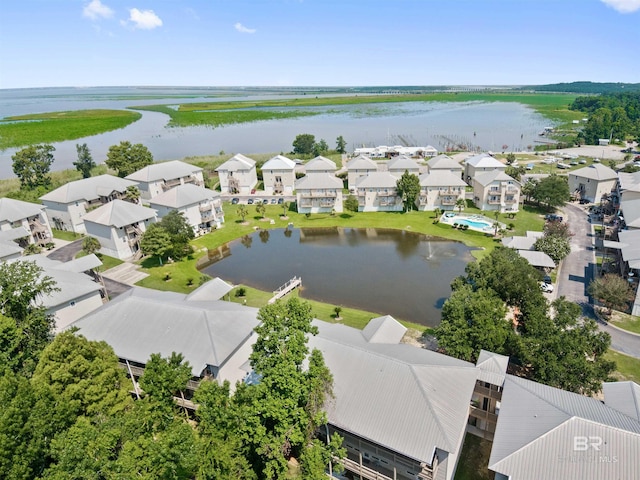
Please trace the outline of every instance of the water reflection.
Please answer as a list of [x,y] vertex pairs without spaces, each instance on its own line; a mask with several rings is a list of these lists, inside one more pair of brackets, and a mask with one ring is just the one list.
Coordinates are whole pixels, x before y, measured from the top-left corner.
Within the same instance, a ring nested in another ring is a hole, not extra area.
[[228,244],[229,255],[209,255],[210,263],[203,268],[203,272],[237,284],[242,283],[267,291],[274,290],[294,276],[302,276],[305,297],[337,305],[350,306],[390,315],[432,327],[439,323],[441,305],[450,294],[449,285],[454,278],[463,274],[466,264],[472,260],[470,249],[462,244],[405,231],[386,229],[321,228],[301,229],[287,228],[279,230],[260,230]]

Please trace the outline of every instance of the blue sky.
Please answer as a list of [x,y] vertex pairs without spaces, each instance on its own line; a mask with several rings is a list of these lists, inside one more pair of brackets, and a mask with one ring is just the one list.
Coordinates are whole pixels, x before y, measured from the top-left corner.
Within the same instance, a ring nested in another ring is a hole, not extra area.
[[582,80],[624,82],[640,82],[640,0],[3,0],[0,4],[0,88],[139,85],[182,86],[326,86],[371,85],[498,85],[554,83]]

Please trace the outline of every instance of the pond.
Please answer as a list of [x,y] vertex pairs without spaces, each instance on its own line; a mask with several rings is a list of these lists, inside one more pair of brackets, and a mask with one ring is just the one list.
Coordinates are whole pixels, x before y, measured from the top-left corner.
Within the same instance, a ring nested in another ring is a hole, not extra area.
[[295,276],[302,277],[303,297],[336,305],[346,306],[391,315],[398,319],[406,320],[432,327],[440,324],[442,304],[450,295],[450,283],[456,277],[463,274],[466,264],[473,260],[470,248],[461,243],[405,231],[386,229],[323,228],[319,229],[285,229],[261,230],[229,243],[219,249],[210,251],[210,263],[202,269],[203,273],[224,279],[235,284],[242,284],[272,292]]

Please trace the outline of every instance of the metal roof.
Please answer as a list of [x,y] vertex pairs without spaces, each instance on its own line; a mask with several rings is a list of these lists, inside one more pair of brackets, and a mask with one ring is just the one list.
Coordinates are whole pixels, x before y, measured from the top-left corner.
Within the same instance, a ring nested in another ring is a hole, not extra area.
[[162,292],[135,287],[69,326],[80,328],[79,333],[91,340],[103,340],[110,344],[119,357],[145,364],[152,353],[160,353],[163,357],[175,352],[181,352],[190,365],[194,376],[200,376],[208,365],[219,367],[247,340],[258,323],[256,309],[229,302],[189,300],[186,295],[169,292]]
[[355,170],[370,170],[377,171],[377,164],[372,160],[368,157],[364,155],[360,155],[355,158],[351,160],[347,163],[346,167],[348,171]]
[[509,361],[509,357],[491,352],[481,349],[475,366],[479,369],[478,380],[487,382],[493,385],[502,386],[504,382]]
[[620,189],[623,191],[623,196],[625,190],[636,191],[640,191],[640,171],[632,173],[618,172],[618,177]]
[[[497,426],[488,467],[514,480],[534,480],[545,479],[582,480],[629,479],[636,478],[640,468],[640,422],[629,417],[593,398],[571,393],[507,374],[504,386]],[[597,442],[599,451],[584,442]]]
[[471,395],[476,381],[477,370],[472,364],[427,350],[404,344],[387,344],[369,343],[358,330],[346,326],[314,321],[320,333],[310,338],[310,347],[319,349],[333,375],[335,400],[327,408],[329,423],[409,457],[430,464],[436,448],[455,453],[465,431]]
[[517,185],[521,185],[515,179],[511,177],[501,170],[494,170],[477,173],[472,180],[476,181],[482,185],[485,186],[495,181],[510,181]]
[[64,204],[82,200],[89,201],[108,196],[115,192],[124,193],[129,186],[137,186],[139,182],[136,182],[106,174],[79,180],[68,183],[40,197],[40,200],[56,202]]
[[127,179],[146,183],[161,180],[170,180],[188,176],[203,170],[202,168],[177,160],[162,162],[151,164],[125,177]]
[[92,222],[98,224],[109,226],[113,226],[118,228],[156,217],[156,211],[150,208],[145,207],[122,200],[117,199],[85,214],[81,219],[85,222]]
[[234,286],[217,277],[206,282],[188,295],[185,299],[192,301],[203,301],[218,300],[231,291]]
[[316,171],[333,171],[337,169],[335,162],[325,157],[321,156],[317,156],[304,165],[305,171],[311,172]]
[[407,329],[390,315],[387,315],[371,319],[362,331],[363,336],[369,343],[384,343],[399,344],[407,330]]
[[0,222],[6,221],[13,222],[37,215],[39,215],[43,211],[45,207],[41,205],[8,198],[0,198]]
[[399,155],[391,159],[387,163],[387,168],[390,170],[406,170],[410,171],[415,170],[419,170],[419,165],[416,161],[411,158],[404,155]]
[[372,172],[357,179],[355,185],[358,188],[391,188],[395,189],[399,178],[388,172]]
[[70,261],[62,263],[55,268],[62,270],[70,271],[79,273],[87,271],[98,267],[103,264],[101,260],[94,254],[90,254],[79,258],[76,258]]
[[487,154],[479,154],[466,159],[464,163],[473,166],[477,168],[490,168],[505,169],[506,165],[501,162],[493,157]]
[[183,184],[168,190],[150,199],[149,203],[152,208],[156,205],[177,209],[186,207],[197,204],[201,202],[210,201],[220,198],[220,194],[218,192],[192,184]]
[[429,170],[440,170],[442,169],[459,171],[463,169],[462,165],[458,162],[452,158],[445,154],[440,154],[430,159],[427,163]]
[[503,246],[518,250],[533,250],[533,247],[538,238],[531,236],[512,236],[510,237],[504,237],[501,241]]
[[449,187],[456,186],[465,187],[468,185],[460,178],[459,174],[453,172],[449,170],[432,170],[420,176],[420,186],[438,186]]
[[624,217],[625,224],[632,227],[636,228],[640,228],[640,198],[633,199],[623,199],[620,203],[620,209]]
[[591,164],[592,165],[575,170],[569,173],[570,176],[572,176],[591,179],[599,181],[603,181],[617,179],[619,175],[615,171],[608,167],[602,164],[598,163]]
[[526,259],[532,266],[536,267],[555,268],[555,263],[552,258],[545,253],[540,251],[530,250],[518,250],[518,254],[522,257]]
[[296,180],[295,185],[296,190],[326,189],[343,189],[343,181],[339,179],[331,174],[314,174],[312,175],[308,175]]
[[619,382],[607,382],[603,383],[603,391],[606,405],[634,419],[640,421],[640,385],[634,382],[628,381]]
[[296,165],[294,161],[288,158],[281,155],[276,155],[263,164],[262,169],[265,170],[294,170]]
[[235,171],[250,170],[255,167],[256,162],[252,159],[241,154],[236,154],[217,168],[216,171]]

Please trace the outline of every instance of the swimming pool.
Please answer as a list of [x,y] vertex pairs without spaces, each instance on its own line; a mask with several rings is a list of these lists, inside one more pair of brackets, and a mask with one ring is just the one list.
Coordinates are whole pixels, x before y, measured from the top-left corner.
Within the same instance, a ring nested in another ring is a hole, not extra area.
[[455,220],[455,223],[457,223],[461,225],[467,225],[470,227],[481,229],[490,228],[492,228],[492,225],[490,223],[482,221],[460,218]]

